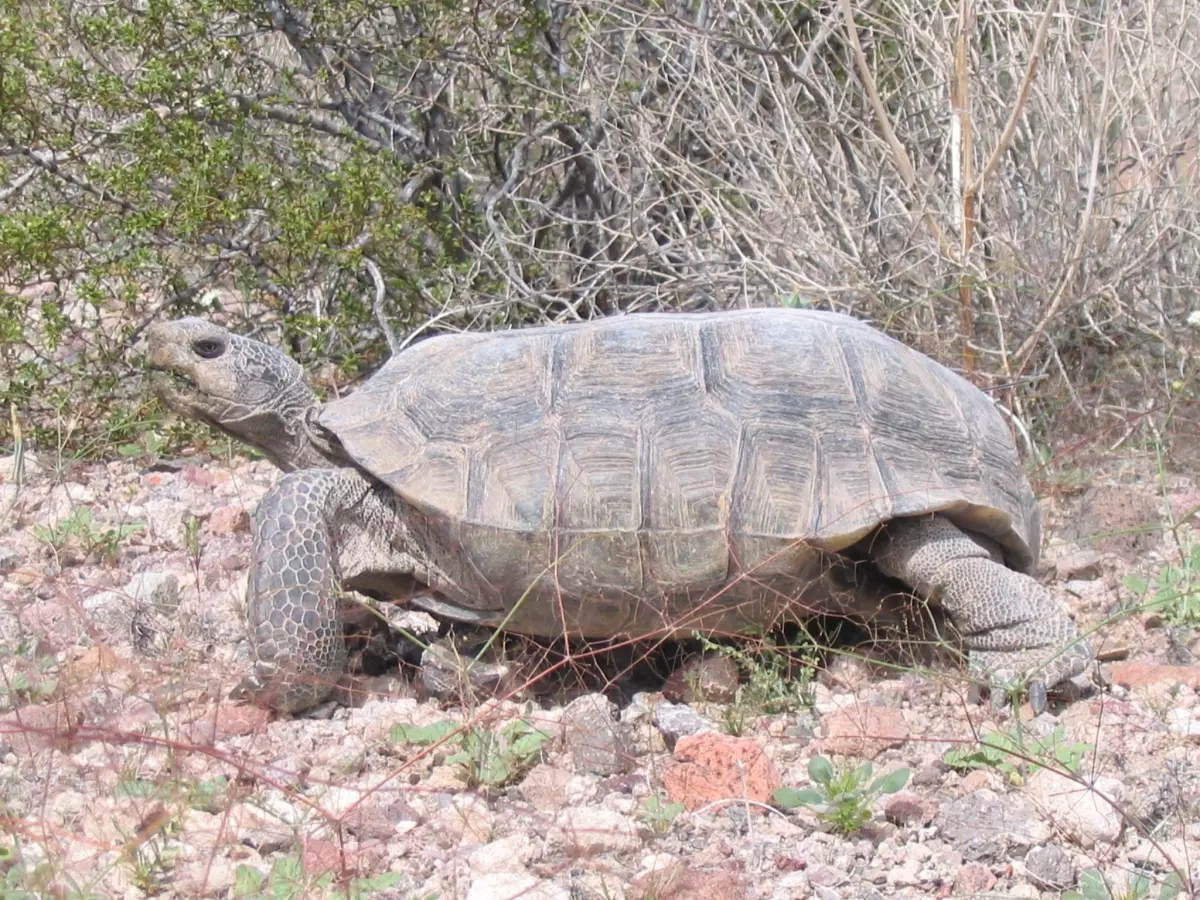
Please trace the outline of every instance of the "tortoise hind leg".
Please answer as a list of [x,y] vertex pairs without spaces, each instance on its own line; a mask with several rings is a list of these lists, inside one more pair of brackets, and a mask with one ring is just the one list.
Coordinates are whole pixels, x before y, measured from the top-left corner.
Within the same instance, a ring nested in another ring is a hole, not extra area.
[[1006,693],[1028,678],[1029,700],[1038,712],[1045,707],[1046,689],[1083,672],[1092,658],[1091,646],[1079,634],[1074,622],[1046,588],[1031,577],[1006,567],[993,553],[941,515],[892,520],[872,544],[870,556],[881,572],[905,582],[926,598],[940,600],[970,649],[970,673]]

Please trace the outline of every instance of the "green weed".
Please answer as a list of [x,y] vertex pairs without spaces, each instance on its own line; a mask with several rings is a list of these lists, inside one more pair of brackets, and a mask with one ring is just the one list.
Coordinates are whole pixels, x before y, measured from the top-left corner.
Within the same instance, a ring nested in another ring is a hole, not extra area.
[[1018,724],[1007,732],[992,732],[983,736],[978,747],[971,749],[956,748],[947,751],[942,760],[952,768],[962,770],[990,767],[1002,773],[1014,784],[1019,785],[1038,769],[1047,768],[1076,772],[1082,760],[1093,747],[1089,743],[1068,741],[1063,726],[1057,726],[1045,739],[1026,735]]
[[[322,895],[335,881],[335,873],[328,872],[312,878],[305,875],[303,862],[297,854],[276,859],[267,875],[247,865],[239,865],[236,870],[233,896],[239,898],[268,898],[272,900],[299,900],[306,897]],[[401,875],[395,873],[386,873],[368,878],[353,878],[338,891],[349,900],[362,900],[376,893],[384,891],[398,883]]]
[[1133,875],[1119,887],[1110,883],[1098,869],[1089,869],[1080,874],[1080,891],[1066,891],[1062,896],[1062,900],[1149,900],[1153,896],[1158,900],[1173,900],[1184,890],[1184,884],[1177,873],[1170,874],[1160,885],[1157,895],[1152,894],[1154,885],[1145,875],[1138,873]]
[[684,805],[680,803],[664,803],[658,795],[650,795],[636,812],[638,818],[656,835],[662,835],[667,833],[675,819],[684,811]]
[[715,644],[702,636],[698,636],[706,651],[714,651],[734,662],[745,679],[737,687],[734,697],[721,711],[721,722],[725,731],[734,736],[742,735],[750,721],[762,716],[784,714],[812,707],[813,701],[811,674],[815,669],[815,647],[800,648],[801,658],[799,662],[786,649],[767,646],[754,654],[739,647]]
[[551,739],[551,735],[526,720],[520,719],[507,722],[494,732],[483,728],[461,726],[449,720],[426,726],[394,725],[389,736],[394,742],[423,746],[435,745],[444,741],[457,749],[445,758],[446,764],[459,767],[464,781],[471,788],[496,788],[515,781],[536,762],[545,743]]
[[67,558],[85,561],[91,559],[112,563],[121,542],[144,528],[144,524],[134,522],[108,526],[96,523],[91,506],[82,505],[75,508],[70,516],[49,526],[38,524],[33,525],[34,535],[49,547],[61,565]]
[[1153,581],[1134,575],[1126,576],[1122,581],[1125,587],[1143,600],[1143,609],[1158,612],[1169,625],[1186,627],[1200,625],[1200,538],[1190,529],[1181,538],[1182,546],[1178,563],[1167,563],[1159,571]]
[[857,767],[835,771],[828,759],[817,754],[809,761],[808,772],[815,787],[807,789],[780,786],[773,794],[773,801],[782,808],[789,810],[803,805],[813,809],[819,819],[840,834],[849,835],[858,832],[871,818],[871,806],[881,796],[898,792],[907,784],[911,772],[906,768],[900,768],[872,780],[873,766],[868,760]]

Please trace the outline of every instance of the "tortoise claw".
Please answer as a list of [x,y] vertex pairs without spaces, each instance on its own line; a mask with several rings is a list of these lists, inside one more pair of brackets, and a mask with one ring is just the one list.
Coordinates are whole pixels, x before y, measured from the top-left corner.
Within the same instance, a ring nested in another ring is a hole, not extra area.
[[1044,681],[1039,679],[1031,682],[1028,686],[1028,701],[1034,713],[1039,715],[1046,710],[1047,704],[1047,687]]

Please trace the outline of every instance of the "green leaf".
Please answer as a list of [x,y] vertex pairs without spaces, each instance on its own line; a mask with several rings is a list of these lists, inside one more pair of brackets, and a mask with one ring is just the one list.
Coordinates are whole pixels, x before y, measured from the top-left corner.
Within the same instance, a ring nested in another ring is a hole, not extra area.
[[288,898],[298,897],[300,889],[303,883],[303,864],[298,855],[278,858],[272,866],[268,879],[268,885],[271,897]]
[[1166,878],[1158,896],[1158,900],[1174,900],[1185,889],[1185,885],[1181,877],[1178,872],[1172,872]]
[[878,792],[886,794],[893,794],[904,788],[908,781],[911,771],[907,768],[900,768],[876,779],[871,785],[870,792]]
[[784,786],[776,789],[771,796],[776,804],[785,809],[791,809],[801,806],[813,806],[823,803],[823,796],[813,789],[798,789]]
[[389,872],[365,878],[357,878],[352,880],[349,886],[349,893],[352,900],[365,900],[369,895],[383,891],[394,886],[400,882],[401,878],[400,874],[395,872]]
[[459,728],[457,724],[448,720],[428,725],[395,724],[392,728],[389,736],[394,743],[405,743],[419,745],[426,745],[438,743]]
[[808,772],[811,779],[820,784],[828,785],[832,780],[834,775],[834,771],[828,760],[820,755],[816,755],[811,758],[808,767]]
[[1123,585],[1134,594],[1143,595],[1147,590],[1149,585],[1146,579],[1140,576],[1132,575],[1127,575],[1122,580]]
[[510,761],[502,756],[494,756],[489,762],[481,777],[483,782],[490,785],[504,785],[513,775],[513,770]]
[[972,769],[981,767],[983,762],[974,751],[970,751],[955,748],[947,751],[943,757],[943,762],[949,767],[955,769]]
[[234,897],[241,897],[256,896],[260,894],[266,879],[263,873],[245,864],[240,864],[236,867],[235,874]]
[[1106,882],[1101,872],[1097,869],[1090,869],[1080,873],[1079,881],[1084,900],[1110,900],[1110,893]]

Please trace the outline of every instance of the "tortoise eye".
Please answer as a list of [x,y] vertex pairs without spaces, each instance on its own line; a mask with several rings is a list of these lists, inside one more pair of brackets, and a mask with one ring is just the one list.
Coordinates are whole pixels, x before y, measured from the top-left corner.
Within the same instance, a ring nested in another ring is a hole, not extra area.
[[209,339],[201,339],[193,342],[192,347],[195,353],[204,358],[209,359],[213,359],[218,357],[223,353],[224,347],[220,341]]

